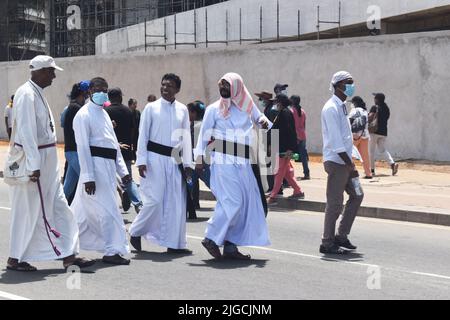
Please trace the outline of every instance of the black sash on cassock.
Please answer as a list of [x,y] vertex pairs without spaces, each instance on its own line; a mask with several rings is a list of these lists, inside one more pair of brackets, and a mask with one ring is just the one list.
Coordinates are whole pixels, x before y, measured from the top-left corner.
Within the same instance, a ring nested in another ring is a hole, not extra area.
[[[152,141],[148,141],[147,149],[149,152],[153,152],[164,156],[178,158],[176,157],[180,157],[180,151],[172,147],[167,146],[156,143]],[[190,191],[187,184],[187,177],[184,170],[182,162],[178,166],[180,170],[184,183],[185,181],[187,192],[187,207],[188,219],[196,219],[197,217],[195,208]]]
[[116,161],[117,157],[117,149],[113,149],[100,147],[94,146],[90,146],[91,156],[95,157],[99,157]]
[[236,142],[232,142],[218,139],[214,139],[212,143],[208,148],[209,150],[237,157],[242,157],[246,159],[252,159],[251,164],[252,170],[257,182],[260,194],[261,200],[264,210],[266,218],[268,213],[268,208],[263,186],[262,183],[260,171],[258,164],[254,161],[254,154],[252,149],[249,145],[240,144]]

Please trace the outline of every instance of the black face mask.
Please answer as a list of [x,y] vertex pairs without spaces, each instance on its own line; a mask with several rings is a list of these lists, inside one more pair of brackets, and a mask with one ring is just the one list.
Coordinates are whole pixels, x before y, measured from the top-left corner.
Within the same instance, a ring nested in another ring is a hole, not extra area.
[[231,92],[229,90],[225,89],[221,89],[220,92],[221,97],[227,99],[231,98]]

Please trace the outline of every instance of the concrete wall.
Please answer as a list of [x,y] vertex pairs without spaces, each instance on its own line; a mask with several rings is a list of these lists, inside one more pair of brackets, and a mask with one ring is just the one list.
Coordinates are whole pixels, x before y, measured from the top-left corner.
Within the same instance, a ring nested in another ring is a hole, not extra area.
[[[277,38],[277,0],[232,0],[197,10],[197,41],[202,42],[206,41],[206,33],[205,10],[208,10],[208,37],[210,41],[226,41],[226,11],[228,11],[229,19],[229,40],[239,40],[239,9],[242,8],[242,38],[253,39],[260,37],[260,6],[263,6],[263,38]],[[317,32],[317,6],[320,6],[320,20],[337,21],[339,16],[339,0],[280,0],[280,36],[296,36],[298,32],[298,10],[301,10],[301,34]],[[369,6],[376,6],[380,7],[381,19],[429,9],[442,6],[450,5],[450,0],[357,0],[342,0],[341,23],[343,27],[359,23],[365,23],[371,15],[368,11]],[[143,23],[133,26],[108,32],[97,37],[96,42],[96,55],[144,51],[145,43],[145,27]],[[194,32],[194,11],[189,11],[177,15],[177,32],[190,33]],[[147,22],[147,34],[160,35],[164,34],[164,18]],[[170,15],[167,19],[167,35],[169,44],[174,44],[174,17]],[[177,42],[193,42],[193,36],[185,35],[177,35]],[[148,38],[147,43],[163,44],[165,40],[158,38]],[[321,30],[336,28],[336,25],[321,24]],[[210,47],[219,46],[223,48],[224,44],[210,44]],[[192,46],[178,46],[178,49],[187,48],[192,48]],[[165,50],[162,48],[149,48],[149,50]]]
[[[345,69],[353,73],[359,94],[372,106],[372,92],[383,91],[393,114],[389,124],[390,133],[389,148],[396,158],[413,158],[446,161],[450,161],[450,145],[447,127],[450,114],[448,88],[450,81],[450,62],[447,55],[450,50],[450,31],[444,32],[428,33],[333,40],[302,42],[235,47],[224,49],[202,49],[162,53],[88,57],[59,59],[58,63],[65,69],[45,93],[57,117],[67,102],[66,95],[74,82],[97,76],[105,76],[111,86],[121,86],[127,99],[132,96],[139,100],[141,109],[148,93],[158,93],[161,76],[167,72],[174,72],[180,75],[183,81],[179,100],[185,103],[198,99],[204,99],[208,104],[218,98],[217,81],[226,72],[233,71],[242,74],[250,91],[272,90],[275,82],[290,83],[289,94],[301,94],[303,105],[308,115],[307,131],[309,151],[320,152],[322,144],[320,125],[320,112],[323,105],[330,96],[328,89],[331,76],[336,71]],[[0,63],[0,100],[5,104],[10,94],[22,83],[27,80],[27,63],[12,64]],[[5,135],[3,122],[0,131]],[[61,129],[57,135],[61,139]]]

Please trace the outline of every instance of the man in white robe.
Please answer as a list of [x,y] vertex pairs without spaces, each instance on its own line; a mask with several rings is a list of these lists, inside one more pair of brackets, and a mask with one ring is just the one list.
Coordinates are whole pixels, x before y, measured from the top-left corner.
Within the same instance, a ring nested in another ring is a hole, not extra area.
[[[202,157],[206,157],[206,149],[211,149],[211,189],[217,200],[214,216],[209,220],[203,245],[214,258],[250,259],[250,255],[243,255],[238,251],[237,246],[266,246],[270,244],[265,216],[266,204],[260,177],[256,162],[252,157],[251,146],[256,138],[254,136],[253,123],[267,130],[272,124],[256,107],[241,77],[233,72],[224,76],[219,83],[221,99],[207,108],[203,121],[197,146],[194,153],[197,165],[196,169],[201,170]],[[223,244],[224,250],[222,255],[219,249]]]
[[[130,228],[131,244],[137,251],[141,251],[141,237],[158,245],[167,248],[167,253],[182,254],[191,254],[192,252],[186,248],[186,215],[187,193],[186,178],[189,179],[192,175],[193,166],[189,116],[187,107],[176,100],[175,96],[180,91],[181,81],[179,77],[173,74],[167,74],[162,78],[161,89],[162,98],[147,105],[142,114],[140,125],[136,164],[139,168],[141,179],[140,189],[144,207],[136,218]],[[178,158],[180,150],[182,154],[182,159]]]
[[121,177],[123,183],[128,183],[131,179],[120,151],[120,147],[113,129],[112,123],[103,106],[108,100],[107,92],[108,84],[103,78],[95,78],[91,80],[89,102],[79,110],[73,121],[73,125],[80,165],[80,176],[75,197],[71,206],[76,217],[80,231],[80,245],[82,249],[103,252],[103,262],[116,265],[128,265],[131,261],[123,257],[130,252],[124,223],[116,199],[116,190],[117,184],[116,173]]
[[19,88],[15,95],[13,114],[13,127],[12,148],[18,148],[24,150],[26,161],[26,169],[30,177],[29,181],[11,186],[10,191],[12,222],[10,240],[10,256],[7,263],[7,269],[18,271],[35,271],[38,270],[27,262],[63,259],[63,266],[67,268],[72,265],[87,267],[95,262],[76,257],[79,251],[78,234],[78,229],[74,216],[67,203],[60,183],[53,116],[47,101],[44,97],[43,89],[51,85],[55,75],[55,69],[62,71],[50,56],[36,56],[30,63],[31,79]]

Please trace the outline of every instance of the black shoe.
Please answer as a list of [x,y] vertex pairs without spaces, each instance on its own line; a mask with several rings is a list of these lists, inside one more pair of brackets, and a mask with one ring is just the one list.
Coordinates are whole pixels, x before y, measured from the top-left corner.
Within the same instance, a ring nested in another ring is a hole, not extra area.
[[235,252],[228,253],[224,252],[223,257],[224,259],[237,260],[250,260],[251,258],[251,256],[249,255],[245,255],[241,253],[238,251],[233,251]]
[[337,246],[345,248],[351,250],[356,250],[357,248],[357,246],[355,246],[351,243],[349,239],[342,240],[337,237],[335,239],[335,243]]
[[178,249],[168,248],[167,251],[167,253],[172,254],[189,255],[193,254],[193,251],[188,249]]
[[392,172],[392,176],[394,176],[398,173],[399,165],[396,163],[395,163],[391,165]]
[[134,206],[135,208],[136,214],[139,214],[143,207],[142,203],[140,203]]
[[126,212],[130,209],[131,205],[131,200],[125,190],[122,194],[122,207],[124,211],[125,212]]
[[301,177],[302,182],[304,180],[311,180],[310,176],[308,175],[306,177],[305,175],[302,179]]
[[103,262],[107,264],[120,265],[128,265],[130,264],[130,260],[122,257],[118,254],[117,254],[113,256],[104,256],[102,260]]
[[325,254],[330,254],[343,255],[348,253],[348,251],[343,249],[336,245],[333,245],[329,247],[327,247],[323,245],[321,245],[320,248],[320,253]]
[[134,236],[130,237],[130,243],[136,250],[136,251],[140,252],[142,251],[141,242],[141,237],[132,237]]
[[206,238],[200,243],[206,248],[210,255],[214,257],[216,259],[221,259],[222,257],[222,255],[218,246],[211,240]]

